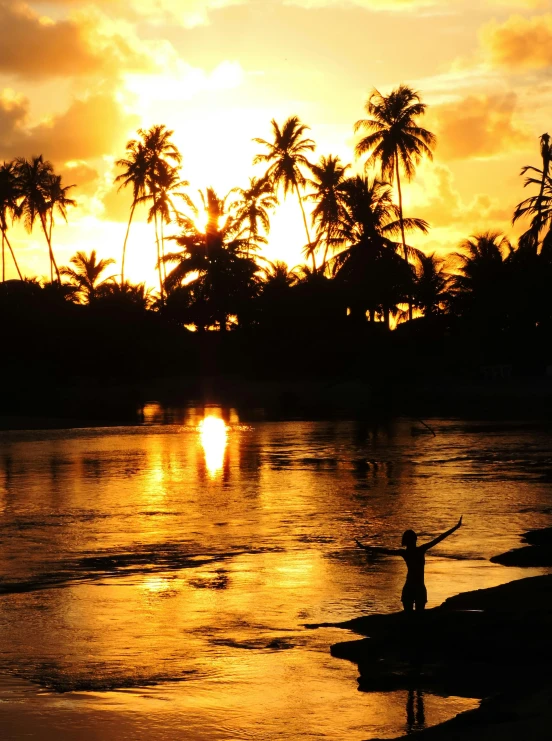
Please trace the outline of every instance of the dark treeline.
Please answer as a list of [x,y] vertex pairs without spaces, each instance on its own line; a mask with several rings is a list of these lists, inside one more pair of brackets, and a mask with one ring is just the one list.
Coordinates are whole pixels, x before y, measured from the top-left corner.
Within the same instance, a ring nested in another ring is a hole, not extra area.
[[[552,308],[548,299],[552,275],[550,144],[548,134],[541,137],[541,165],[523,169],[531,194],[516,207],[512,221],[525,218],[529,226],[516,245],[493,231],[469,236],[447,260],[409,246],[409,234],[429,232],[426,221],[403,214],[403,189],[423,157],[431,157],[436,137],[418,124],[426,109],[417,92],[403,85],[384,97],[375,90],[366,104],[367,117],[357,122],[356,156],[364,161],[366,174],[356,175],[333,154],[310,162],[315,145],[297,116],[280,125],[272,120],[272,140],[256,139],[260,150],[253,163],[266,165],[266,172],[221,199],[211,187],[200,193],[201,204],[194,203],[180,174],[182,158],[164,125],[138,131],[138,138],[129,142],[115,182],[133,192],[119,275],[108,274],[114,261],[77,251],[67,266],[58,267],[53,247],[55,215],[67,218],[67,209],[75,204],[53,167],[41,157],[19,158],[0,167],[0,224],[2,232],[2,279],[0,306],[4,337],[2,370],[4,407],[15,409],[22,398],[43,407],[45,397],[55,406],[63,388],[135,383],[172,376],[189,378],[192,394],[203,377],[222,376],[245,379],[357,379],[387,388],[450,375],[478,376],[483,366],[507,365],[515,375],[542,373],[551,361]],[[283,262],[269,262],[259,254],[268,237],[271,213],[288,193],[297,199],[305,230],[305,264],[291,269]],[[125,257],[132,244],[132,225],[137,206],[145,203],[157,251],[158,291],[125,280]],[[20,218],[29,231],[39,224],[50,260],[50,281],[23,277],[9,233],[9,223]],[[5,281],[7,259],[13,260],[20,279]],[[309,221],[303,202],[313,204]]]

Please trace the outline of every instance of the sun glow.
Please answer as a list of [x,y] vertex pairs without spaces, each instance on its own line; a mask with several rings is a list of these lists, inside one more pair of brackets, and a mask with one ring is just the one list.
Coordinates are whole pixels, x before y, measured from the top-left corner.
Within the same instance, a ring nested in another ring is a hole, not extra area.
[[204,451],[206,467],[210,478],[214,479],[222,469],[224,461],[224,457],[227,443],[228,429],[225,423],[221,418],[210,415],[199,422],[198,429],[200,436],[201,444]]

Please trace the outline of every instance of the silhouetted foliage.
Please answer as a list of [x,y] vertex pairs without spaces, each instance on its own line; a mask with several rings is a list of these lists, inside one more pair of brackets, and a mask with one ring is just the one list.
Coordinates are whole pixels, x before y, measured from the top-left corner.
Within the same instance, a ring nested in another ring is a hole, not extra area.
[[[139,140],[132,140],[127,143],[127,157],[117,161],[117,166],[125,168],[124,172],[117,176],[114,182],[120,182],[120,188],[132,185],[133,200],[123,247],[121,274],[121,284],[124,284],[124,267],[126,247],[131,223],[136,205],[144,200],[151,199],[152,204],[147,221],[154,221],[161,302],[163,302],[163,284],[162,267],[163,247],[162,226],[164,221],[169,219],[169,207],[174,208],[170,194],[178,188],[185,187],[188,183],[180,179],[177,168],[170,164],[181,165],[182,155],[171,140],[173,132],[164,125],[154,125],[148,130],[138,129]],[[181,192],[177,192],[180,197],[188,198]],[[158,216],[161,222],[159,227]]]
[[537,177],[530,176],[525,179],[524,187],[538,185],[539,191],[537,195],[532,196],[519,203],[514,212],[513,223],[526,216],[532,216],[530,227],[520,238],[520,245],[528,249],[532,249],[536,252],[539,248],[539,241],[542,241],[542,247],[552,252],[552,237],[551,233],[552,219],[552,180],[550,176],[550,163],[552,159],[552,146],[550,142],[550,137],[547,133],[542,135],[540,139],[542,164],[542,170],[532,166],[525,166],[521,172],[522,176],[528,172],[536,173]]
[[[317,231],[316,248],[324,247],[322,270],[326,267],[328,252],[333,252],[341,244],[339,236],[340,225],[346,216],[344,201],[345,193],[344,187],[345,179],[345,174],[350,165],[342,165],[338,156],[329,155],[328,157],[322,156],[316,165],[311,163],[310,167],[313,177],[307,181],[313,191],[306,196],[304,200],[309,200],[315,203],[312,213],[312,221]],[[309,253],[314,246],[308,245]]]
[[406,85],[401,85],[386,96],[375,89],[366,104],[365,108],[369,118],[360,120],[355,125],[355,132],[364,131],[369,132],[355,145],[356,156],[369,155],[364,166],[379,166],[382,179],[392,184],[397,180],[399,218],[401,226],[403,253],[406,258],[406,245],[403,220],[403,207],[400,174],[401,168],[409,182],[413,178],[416,166],[425,155],[432,160],[432,148],[435,144],[435,135],[418,125],[414,119],[425,114],[426,105],[421,102],[420,94]]
[[[200,193],[207,220],[205,231],[201,231],[193,217],[180,216],[179,223],[182,233],[172,238],[182,248],[182,252],[166,254],[163,262],[176,265],[168,274],[164,285],[170,295],[177,289],[176,298],[171,298],[170,304],[172,316],[178,305],[182,310],[182,322],[194,324],[199,331],[218,324],[220,331],[226,331],[229,316],[234,315],[238,317],[246,310],[248,301],[258,294],[258,264],[248,255],[253,243],[246,236],[239,220],[226,212],[226,199],[220,199],[212,188],[208,188],[205,194]],[[194,217],[198,218],[199,211],[194,206]]]
[[471,237],[460,244],[461,251],[455,254],[459,271],[453,278],[453,288],[454,294],[453,305],[456,312],[474,321],[495,324],[508,307],[508,259],[512,252],[512,246],[505,236],[495,232],[487,232]]
[[96,251],[93,249],[88,257],[84,252],[79,251],[69,260],[75,267],[61,267],[60,274],[69,279],[69,283],[76,289],[76,295],[86,303],[90,303],[95,300],[98,290],[108,282],[113,281],[114,275],[100,281],[100,277],[107,267],[115,262],[112,258],[97,260]]
[[[260,138],[255,138],[254,141],[264,146],[268,150],[255,156],[253,163],[265,163],[270,164],[265,176],[272,181],[275,189],[282,187],[285,197],[289,191],[295,189],[301,210],[307,239],[307,245],[312,244],[302,200],[300,189],[306,185],[307,179],[301,168],[310,168],[310,163],[306,154],[316,148],[313,140],[302,136],[310,128],[302,123],[297,116],[291,116],[285,122],[281,128],[273,118],[271,122],[273,130],[273,143]],[[313,267],[316,268],[314,253],[312,251]]]
[[420,252],[417,256],[417,264],[415,268],[414,289],[414,304],[426,317],[444,313],[447,309],[450,299],[450,285],[451,277],[445,270],[445,261],[435,256],[435,252],[428,256]]
[[68,190],[74,186],[61,186],[61,176],[56,175],[50,162],[45,161],[41,155],[33,157],[29,160],[22,158],[15,159],[15,171],[19,199],[17,207],[17,216],[23,218],[25,226],[30,233],[37,219],[39,220],[48,246],[52,281],[54,269],[59,283],[62,279],[54,256],[52,245],[52,235],[54,220],[54,213],[56,209],[67,221],[67,207],[76,205],[75,201],[67,197]]
[[[316,165],[308,161],[315,142],[305,136],[308,128],[294,115],[281,126],[272,120],[273,142],[256,139],[267,150],[254,160],[267,165],[267,172],[220,199],[212,187],[202,191],[200,208],[186,194],[188,183],[181,178],[181,155],[172,141],[172,132],[161,125],[140,131],[128,145],[116,183],[132,189],[132,202],[123,248],[120,282],[106,271],[113,260],[78,251],[59,272],[51,245],[55,220],[74,204],[60,178],[43,156],[15,160],[0,167],[0,224],[2,235],[3,280],[7,247],[20,277],[17,248],[12,249],[10,225],[21,218],[29,231],[38,221],[48,246],[51,279],[5,280],[0,287],[0,317],[9,350],[1,368],[7,386],[34,386],[33,368],[41,366],[42,395],[50,399],[49,380],[86,386],[89,378],[125,382],[166,375],[231,373],[278,378],[290,376],[369,379],[388,386],[443,369],[476,374],[486,362],[540,368],[552,364],[552,306],[548,298],[552,277],[552,180],[550,176],[551,145],[547,134],[540,138],[541,167],[525,166],[526,185],[535,191],[515,209],[514,221],[527,219],[530,224],[517,245],[498,232],[484,231],[461,242],[456,253],[443,258],[408,244],[409,233],[428,234],[428,223],[403,214],[400,177],[410,178],[423,155],[430,157],[435,137],[415,122],[426,110],[417,92],[403,85],[386,96],[374,91],[366,106],[369,118],[356,124],[364,135],[356,150],[380,176],[352,174],[336,155],[321,156]],[[306,264],[292,268],[278,259],[270,263],[263,255],[279,190],[298,196],[307,235]],[[143,283],[133,284],[124,278],[124,262],[131,224],[138,204],[146,204],[148,221],[154,224],[160,287],[155,294]],[[315,238],[311,240],[304,203],[312,203],[311,220]],[[177,246],[165,255],[166,240]],[[393,197],[396,178],[398,202]]]

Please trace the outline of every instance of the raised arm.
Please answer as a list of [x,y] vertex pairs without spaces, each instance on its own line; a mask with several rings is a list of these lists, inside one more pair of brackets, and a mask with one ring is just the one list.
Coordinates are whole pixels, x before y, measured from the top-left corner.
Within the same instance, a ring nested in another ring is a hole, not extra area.
[[425,551],[426,551],[433,547],[442,541],[456,531],[462,524],[462,515],[457,524],[449,530],[440,535],[433,540],[427,543],[420,546]]
[[382,547],[372,546],[363,544],[359,541],[355,539],[355,541],[359,547],[365,550],[369,553],[396,556],[402,555],[403,549],[390,549]]

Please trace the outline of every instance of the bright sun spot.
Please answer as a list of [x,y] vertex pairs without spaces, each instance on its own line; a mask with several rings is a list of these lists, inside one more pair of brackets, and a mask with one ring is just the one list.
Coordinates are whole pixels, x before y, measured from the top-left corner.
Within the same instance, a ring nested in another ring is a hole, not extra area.
[[206,416],[199,424],[198,429],[200,433],[200,437],[205,456],[206,465],[210,478],[215,478],[218,473],[223,467],[224,457],[227,441],[227,426],[223,420],[214,416]]

